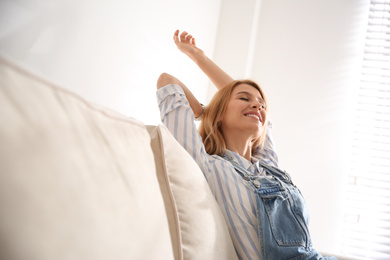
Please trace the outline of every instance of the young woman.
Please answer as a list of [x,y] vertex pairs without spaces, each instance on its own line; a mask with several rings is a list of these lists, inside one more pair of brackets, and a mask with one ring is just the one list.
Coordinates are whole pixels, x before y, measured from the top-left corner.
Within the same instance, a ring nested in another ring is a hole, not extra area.
[[[248,80],[234,80],[206,56],[202,50],[196,47],[194,38],[184,31],[180,36],[178,30],[174,34],[174,40],[178,48],[195,62],[219,89],[205,110],[184,84],[174,77],[165,73],[160,76],[157,83],[157,95],[162,121],[182,146],[189,152],[201,169],[225,217],[237,253],[240,259],[261,259],[265,260],[280,259],[336,259],[333,257],[324,257],[313,248],[308,228],[308,214],[304,200],[300,192],[292,182],[290,176],[278,168],[278,160],[270,133],[270,124],[267,117],[267,103],[264,93],[255,82]],[[202,120],[198,132],[194,123],[194,117]]]

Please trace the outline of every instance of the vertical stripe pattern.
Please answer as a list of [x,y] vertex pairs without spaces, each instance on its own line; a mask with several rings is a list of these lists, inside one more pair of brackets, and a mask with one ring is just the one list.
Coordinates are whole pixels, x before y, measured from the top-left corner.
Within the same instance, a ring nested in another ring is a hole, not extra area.
[[[219,156],[213,155],[208,155],[205,150],[202,140],[196,128],[194,121],[194,115],[190,107],[183,90],[179,85],[167,85],[157,91],[157,98],[162,122],[169,130],[178,142],[183,146],[194,159],[201,169],[221,209],[227,223],[231,237],[238,255],[240,259],[260,259],[260,252],[261,248],[260,241],[258,234],[258,224],[256,215],[255,200],[255,196],[250,189],[245,186],[243,181],[230,162]],[[278,159],[269,130],[267,130],[264,148],[257,151],[252,160],[260,159],[273,166],[278,166]],[[255,175],[262,175],[265,171],[256,163],[249,162],[249,161],[237,154],[227,150],[225,154],[232,158],[235,162]]]

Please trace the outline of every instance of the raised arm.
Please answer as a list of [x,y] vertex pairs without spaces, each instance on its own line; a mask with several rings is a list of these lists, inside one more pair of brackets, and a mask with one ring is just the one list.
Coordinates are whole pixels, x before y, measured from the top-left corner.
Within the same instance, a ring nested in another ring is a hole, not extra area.
[[179,80],[173,76],[169,74],[165,73],[162,73],[159,78],[157,82],[157,89],[159,89],[169,84],[176,84],[180,86],[183,89],[187,99],[194,114],[195,118],[196,118],[202,115],[203,111],[203,107],[201,105],[189,89]]
[[173,38],[178,49],[185,54],[196,63],[199,68],[203,71],[218,89],[220,89],[226,85],[230,82],[235,80],[231,77],[216,64],[212,60],[207,57],[203,51],[196,46],[195,39],[193,36],[184,31],[179,35],[179,30],[175,31]]

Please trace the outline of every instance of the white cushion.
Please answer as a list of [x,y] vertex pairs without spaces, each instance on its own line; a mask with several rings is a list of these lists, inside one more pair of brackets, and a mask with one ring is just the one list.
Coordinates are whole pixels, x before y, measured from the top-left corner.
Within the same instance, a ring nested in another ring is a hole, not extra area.
[[237,257],[226,223],[218,205],[200,169],[193,159],[175,139],[163,124],[155,127],[147,126],[152,138],[152,147],[155,154],[157,170],[159,177],[160,186],[164,195],[167,210],[168,218],[170,222],[172,242],[174,247],[175,259],[237,259]]
[[108,110],[97,109],[76,95],[60,89],[17,68],[0,58],[0,240],[0,259],[37,259],[41,260],[84,259],[94,260],[105,259],[174,259],[165,208],[157,180],[153,154],[150,145],[150,136],[141,122],[116,114]]

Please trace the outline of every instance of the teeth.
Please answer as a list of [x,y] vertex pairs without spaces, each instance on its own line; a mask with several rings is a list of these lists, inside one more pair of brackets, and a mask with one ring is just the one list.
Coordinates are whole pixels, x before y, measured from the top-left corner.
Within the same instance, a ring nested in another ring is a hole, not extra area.
[[249,117],[253,117],[257,119],[258,120],[260,120],[258,116],[253,114],[248,114],[245,116]]

